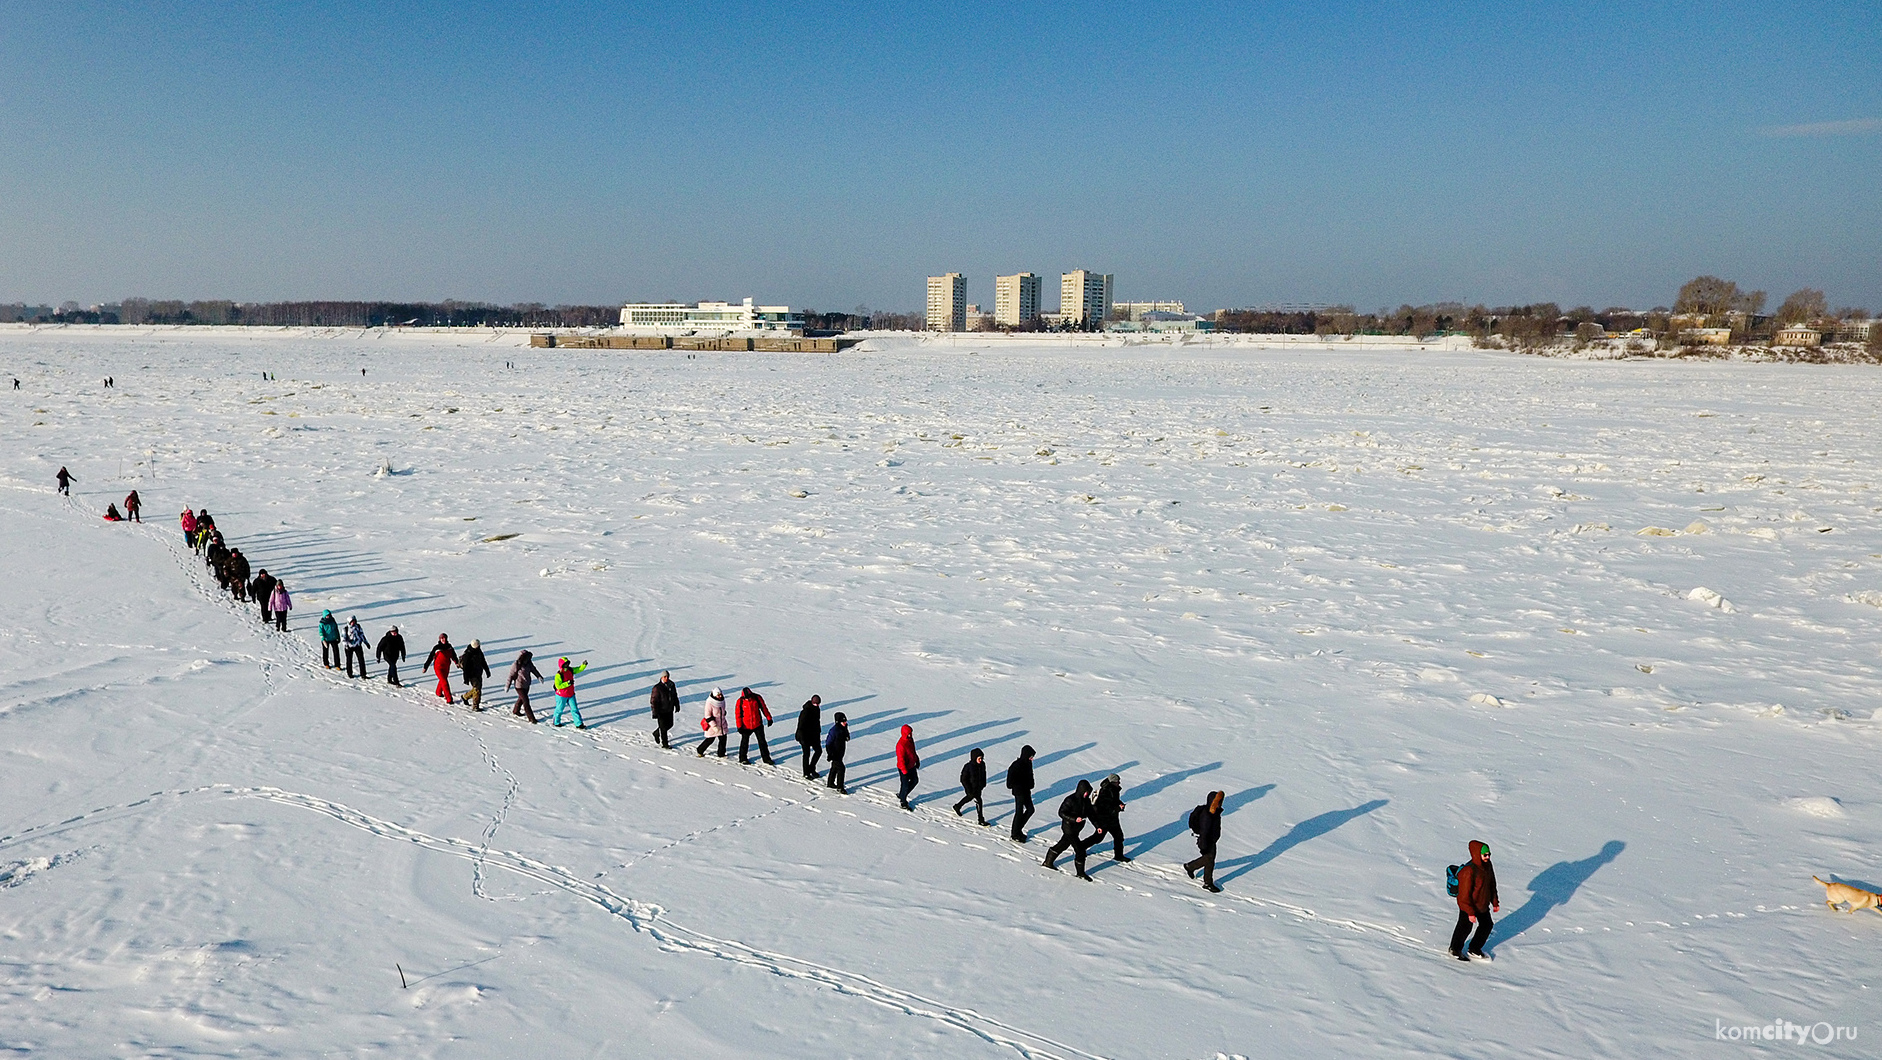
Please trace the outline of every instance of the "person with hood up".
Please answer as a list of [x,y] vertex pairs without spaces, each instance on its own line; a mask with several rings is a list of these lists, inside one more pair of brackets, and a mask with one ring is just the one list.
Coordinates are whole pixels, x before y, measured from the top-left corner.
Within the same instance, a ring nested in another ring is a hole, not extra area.
[[1127,804],[1121,799],[1121,777],[1115,773],[1106,777],[1101,783],[1092,804],[1090,819],[1096,829],[1084,843],[1087,850],[1098,845],[1108,836],[1113,840],[1114,850],[1113,860],[1120,862],[1133,861],[1124,852],[1124,846],[1120,815]]
[[406,658],[406,645],[397,627],[393,626],[382,636],[376,647],[376,657],[387,665],[387,682],[394,686],[403,687],[398,677],[397,664]]
[[538,723],[530,702],[529,693],[532,681],[541,679],[543,675],[534,667],[532,651],[524,650],[519,653],[508,675],[506,687],[517,690],[517,699],[512,708],[513,715],[524,716],[532,724]]
[[214,531],[215,525],[214,519],[206,509],[198,509],[196,516],[197,537],[196,546],[196,551],[200,554],[207,548],[211,535]]
[[343,632],[345,667],[349,678],[354,677],[354,665],[357,660],[359,678],[363,679],[369,677],[364,650],[367,639],[356,617],[352,617]]
[[954,806],[957,816],[964,816],[964,807],[971,802],[976,806],[978,823],[983,826],[989,824],[984,816],[983,793],[988,780],[983,749],[973,748],[968,760],[962,767],[960,778],[964,794]]
[[1012,793],[1015,801],[1015,812],[1011,829],[1011,839],[1022,844],[1030,841],[1024,828],[1034,813],[1032,794],[1035,784],[1032,760],[1036,752],[1032,745],[1024,745],[1017,759],[1010,764],[1006,775],[1005,784]]
[[1206,802],[1192,810],[1189,823],[1199,848],[1199,856],[1184,865],[1187,875],[1194,880],[1198,870],[1202,871],[1204,888],[1211,892],[1219,892],[1220,888],[1213,882],[1213,872],[1221,829],[1221,816],[1225,793],[1221,791],[1209,792]]
[[680,705],[680,698],[669,671],[663,671],[659,680],[653,686],[650,692],[650,713],[655,723],[654,738],[662,748],[670,749],[669,731],[672,727]]
[[847,795],[845,757],[849,735],[846,713],[839,711],[834,714],[834,720],[825,743],[829,761],[828,773],[825,782],[826,786]]
[[729,729],[724,694],[722,689],[716,687],[711,690],[705,705],[701,726],[704,736],[697,749],[697,755],[703,758],[715,737],[718,743],[717,756],[722,758],[726,756],[726,743]]
[[764,726],[772,722],[772,717],[762,696],[745,686],[735,704],[735,719],[741,738],[739,755],[741,764],[749,764],[748,749],[751,736],[756,733],[762,762],[767,765],[775,764],[769,754]]
[[[1501,911],[1489,845],[1474,839],[1467,844],[1471,860],[1457,871],[1458,886],[1456,899],[1459,915],[1449,947],[1450,955],[1462,961],[1468,961],[1471,956],[1486,957],[1483,947],[1494,926],[1492,911]],[[1477,923],[1474,937],[1470,933],[1473,920]],[[1467,955],[1464,946],[1467,935],[1470,939]]]
[[250,564],[239,548],[231,548],[228,560],[229,591],[237,603],[243,602],[247,595],[250,570]]
[[55,476],[58,486],[58,493],[70,497],[70,484],[76,480],[63,465]]
[[552,723],[559,728],[565,714],[572,714],[577,728],[585,731],[586,727],[580,714],[574,684],[575,676],[586,670],[589,664],[585,661],[577,667],[572,666],[568,657],[558,659],[558,666],[551,683],[557,699],[557,706]]
[[818,763],[822,756],[821,695],[813,695],[804,704],[800,711],[795,734],[801,749],[804,779],[818,779],[822,776],[817,770]]
[[341,661],[340,630],[337,621],[330,610],[323,610],[323,614],[318,623],[318,635],[322,643],[323,659],[323,666],[332,669],[339,669]]
[[269,608],[274,613],[277,630],[283,631],[287,629],[288,614],[292,606],[292,600],[284,582],[277,580],[269,598]]
[[464,699],[473,711],[481,711],[482,683],[492,672],[482,651],[480,641],[474,638],[460,657],[460,669],[464,680],[468,688]]
[[125,499],[125,515],[127,519],[141,523],[141,500],[137,490],[133,489]]
[[438,681],[433,694],[449,703],[454,699],[448,680],[452,666],[459,662],[458,655],[448,639],[448,635],[440,633],[438,641],[429,652],[421,670],[429,670],[435,673]]
[[108,503],[107,509],[103,516],[104,521],[122,521],[122,517],[114,503]]
[[901,736],[896,746],[896,763],[900,778],[898,801],[902,809],[912,812],[912,806],[908,800],[909,795],[919,782],[918,773],[920,762],[912,731],[912,726],[904,724],[901,730]]
[[1091,879],[1085,870],[1086,845],[1080,842],[1080,833],[1091,812],[1091,786],[1088,780],[1081,779],[1073,792],[1061,802],[1058,811],[1062,827],[1062,836],[1047,852],[1042,865],[1056,871],[1056,857],[1068,848],[1074,853],[1076,876],[1087,881]]
[[265,626],[273,620],[270,604],[271,596],[277,580],[263,567],[258,573],[249,587],[251,600],[259,604],[261,611],[261,620]]
[[196,533],[196,521],[194,511],[186,507],[180,515],[180,524],[187,543],[193,547]]

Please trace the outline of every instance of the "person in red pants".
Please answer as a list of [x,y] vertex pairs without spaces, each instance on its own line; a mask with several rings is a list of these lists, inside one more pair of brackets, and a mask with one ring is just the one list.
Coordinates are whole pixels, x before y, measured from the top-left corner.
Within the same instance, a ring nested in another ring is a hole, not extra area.
[[457,654],[451,645],[446,634],[440,634],[439,640],[428,655],[425,664],[425,669],[433,670],[437,677],[436,695],[449,703],[453,698],[448,679],[452,667],[459,662]]

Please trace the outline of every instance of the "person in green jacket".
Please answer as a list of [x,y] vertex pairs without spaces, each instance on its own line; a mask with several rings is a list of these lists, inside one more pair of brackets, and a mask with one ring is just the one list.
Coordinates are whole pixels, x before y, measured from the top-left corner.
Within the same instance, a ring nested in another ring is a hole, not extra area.
[[318,624],[318,634],[322,643],[323,655],[323,667],[337,669],[341,667],[340,629],[330,610],[325,610]]
[[579,711],[574,686],[574,677],[588,667],[586,660],[577,667],[572,667],[569,659],[564,657],[559,660],[557,669],[553,676],[553,687],[558,702],[552,723],[558,727],[562,725],[565,712],[572,714],[578,729],[586,728]]

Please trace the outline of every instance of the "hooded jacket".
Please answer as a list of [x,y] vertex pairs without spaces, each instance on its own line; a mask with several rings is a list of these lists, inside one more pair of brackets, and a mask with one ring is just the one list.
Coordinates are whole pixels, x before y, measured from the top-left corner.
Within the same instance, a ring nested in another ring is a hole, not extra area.
[[1201,831],[1197,832],[1195,836],[1199,852],[1205,855],[1214,854],[1221,832],[1221,817],[1224,792],[1211,792],[1203,807],[1204,811]]
[[180,520],[182,529],[185,534],[192,535],[196,532],[197,527],[195,515],[193,511],[186,509],[181,513]]
[[1488,856],[1485,844],[1478,840],[1470,840],[1469,847],[1471,860],[1459,869],[1457,903],[1459,910],[1474,917],[1487,916],[1493,908],[1500,906],[1497,890],[1494,869]]
[[1121,784],[1113,784],[1108,777],[1099,787],[1092,804],[1091,819],[1101,823],[1108,822],[1114,826],[1118,821],[1119,815],[1127,804],[1121,798]]
[[665,724],[670,724],[679,708],[679,697],[676,684],[669,678],[657,682],[653,685],[650,695],[650,713]]
[[822,732],[820,703],[814,699],[806,701],[801,709],[796,728],[796,740],[801,745],[814,748],[821,742]]
[[1022,749],[1019,757],[1010,764],[1006,774],[1005,785],[1010,791],[1029,794],[1035,787],[1032,759],[1035,753],[1033,746],[1025,745]]
[[1081,780],[1077,788],[1060,803],[1057,814],[1063,822],[1080,823],[1089,818],[1091,814],[1090,789],[1089,782]]
[[841,761],[845,754],[850,736],[846,717],[842,712],[838,712],[826,739],[825,748],[832,761]]
[[912,732],[912,725],[903,725],[901,731],[901,736],[896,747],[896,759],[898,771],[907,776],[914,776],[918,774],[920,762]]
[[269,596],[269,609],[277,613],[289,611],[292,607],[291,597],[285,586],[277,582]]
[[983,791],[987,783],[987,774],[983,751],[976,747],[970,754],[968,761],[963,765],[960,776],[960,781],[963,789],[968,795],[977,796]]
[[746,687],[736,702],[736,722],[739,730],[756,730],[773,720],[762,696]]
[[513,664],[507,678],[506,687],[514,688],[526,693],[533,679],[540,679],[543,675],[533,666],[533,654],[526,650],[521,652]]
[[727,710],[723,694],[718,689],[714,689],[712,694],[708,696],[702,721],[703,734],[708,738],[726,736],[728,732]]
[[589,663],[585,662],[577,666],[571,666],[563,659],[563,665],[559,667],[553,676],[552,683],[556,695],[565,698],[573,698],[575,694],[573,678],[587,669]]
[[330,644],[340,642],[340,631],[337,621],[332,615],[330,611],[326,611],[318,622],[318,635],[322,641]]

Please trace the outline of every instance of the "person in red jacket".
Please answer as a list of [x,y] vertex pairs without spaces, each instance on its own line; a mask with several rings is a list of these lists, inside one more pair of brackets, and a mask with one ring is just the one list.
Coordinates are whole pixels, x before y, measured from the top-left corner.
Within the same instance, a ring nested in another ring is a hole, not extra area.
[[[1450,955],[1467,962],[1470,956],[1485,957],[1483,947],[1494,925],[1491,911],[1501,911],[1490,848],[1478,839],[1469,842],[1470,860],[1457,873],[1458,886],[1456,900],[1460,912],[1449,949]],[[1466,955],[1464,944],[1474,919],[1476,930]]]
[[448,639],[448,634],[440,634],[439,640],[427,657],[424,668],[433,670],[438,679],[435,694],[449,703],[454,699],[448,680],[452,667],[459,662],[458,656]]
[[740,737],[739,758],[741,764],[749,764],[748,749],[751,736],[756,733],[762,762],[767,765],[774,764],[769,752],[764,729],[772,720],[764,699],[748,687],[744,687],[736,703],[735,718]]
[[902,809],[912,811],[912,807],[908,800],[909,795],[918,783],[918,770],[920,762],[912,732],[912,726],[904,724],[901,730],[901,736],[896,747],[896,764],[901,777],[898,795],[898,801]]

